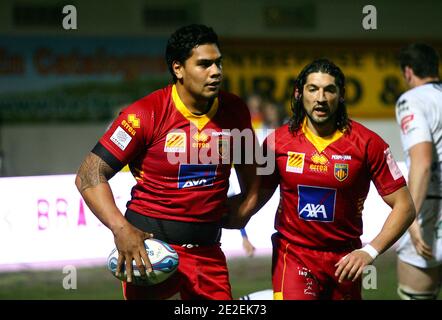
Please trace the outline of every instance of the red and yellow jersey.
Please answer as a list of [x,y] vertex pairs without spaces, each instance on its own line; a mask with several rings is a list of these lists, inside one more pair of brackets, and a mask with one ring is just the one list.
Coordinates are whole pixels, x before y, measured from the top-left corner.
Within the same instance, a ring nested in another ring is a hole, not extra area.
[[351,121],[351,129],[344,133],[337,131],[331,138],[323,139],[313,134],[305,125],[293,134],[289,132],[289,125],[284,125],[267,138],[265,144],[269,151],[274,151],[276,159],[276,171],[271,177],[264,177],[271,186],[280,181],[281,199],[275,222],[275,229],[294,244],[317,249],[334,249],[346,247],[360,248],[360,237],[363,231],[362,220],[363,206],[372,180],[381,196],[387,195],[407,185],[386,143],[376,134],[355,121]]
[[194,115],[188,110],[179,97],[175,86],[168,86],[141,99],[124,109],[101,139],[93,151],[117,171],[128,162],[131,171],[137,182],[132,191],[132,197],[128,204],[128,208],[136,212],[150,217],[180,221],[197,222],[216,222],[226,211],[225,205],[232,162],[232,138],[230,130],[251,128],[250,114],[244,102],[234,95],[221,91],[205,115]]

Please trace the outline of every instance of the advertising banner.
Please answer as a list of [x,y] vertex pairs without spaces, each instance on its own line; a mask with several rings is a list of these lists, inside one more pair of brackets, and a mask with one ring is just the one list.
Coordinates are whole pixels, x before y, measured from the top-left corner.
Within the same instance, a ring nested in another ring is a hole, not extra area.
[[[0,178],[0,193],[2,197],[0,209],[0,271],[10,271],[22,269],[42,269],[62,267],[68,264],[74,264],[78,266],[104,265],[108,255],[114,247],[113,234],[90,211],[74,185],[75,175],[64,175]],[[274,231],[274,218],[279,202],[279,188],[269,202],[251,219],[246,228],[249,239],[256,248],[256,255],[271,255],[271,235]],[[371,241],[381,229],[390,209],[382,200],[372,184],[364,208],[363,214],[364,232],[361,239],[365,243]],[[130,172],[119,172],[110,182],[117,206],[124,212],[129,199],[131,187],[136,183]],[[222,248],[228,258],[244,256],[240,230],[223,230],[221,239]],[[240,193],[239,184],[235,174],[232,170],[229,195]],[[401,171],[406,173],[404,164],[400,163]]]

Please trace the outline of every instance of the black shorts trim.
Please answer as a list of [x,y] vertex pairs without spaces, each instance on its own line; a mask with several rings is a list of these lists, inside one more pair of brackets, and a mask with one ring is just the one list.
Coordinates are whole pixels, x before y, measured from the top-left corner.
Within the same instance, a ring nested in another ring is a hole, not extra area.
[[138,213],[129,209],[126,210],[125,217],[130,223],[142,231],[152,233],[155,239],[158,239],[167,243],[177,245],[189,244],[203,246],[209,246],[219,243],[221,236],[221,230],[219,222],[209,223],[187,222],[161,219],[149,217]]
[[122,163],[99,142],[95,145],[95,147],[90,151],[100,157],[103,161],[104,161],[113,169],[117,172],[121,170],[124,166],[124,164]]

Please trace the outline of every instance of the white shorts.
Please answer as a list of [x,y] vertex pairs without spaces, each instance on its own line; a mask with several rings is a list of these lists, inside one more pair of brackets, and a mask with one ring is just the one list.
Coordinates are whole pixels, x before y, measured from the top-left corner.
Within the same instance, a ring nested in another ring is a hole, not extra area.
[[273,300],[273,289],[265,289],[267,290],[263,290],[251,293],[247,295],[243,296],[238,299],[243,300]]
[[408,230],[399,241],[397,251],[399,259],[404,262],[420,268],[430,268],[442,265],[442,200],[438,199],[426,199],[423,204],[421,211],[418,217],[418,220],[421,226],[424,241],[431,246],[434,258],[430,260],[425,259],[416,253],[415,247],[413,246]]

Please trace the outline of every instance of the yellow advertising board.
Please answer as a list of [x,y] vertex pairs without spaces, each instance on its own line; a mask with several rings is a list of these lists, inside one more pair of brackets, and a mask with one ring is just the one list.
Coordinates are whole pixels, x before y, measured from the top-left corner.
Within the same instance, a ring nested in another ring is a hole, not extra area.
[[[325,57],[337,64],[343,71],[346,77],[346,94],[345,98],[350,116],[357,118],[394,118],[394,108],[396,100],[406,89],[396,57],[399,50],[404,44],[391,44],[340,42],[332,43],[319,40],[311,43],[302,43],[278,41],[229,40],[222,40],[222,49],[224,60],[225,88],[243,97],[254,92],[273,100],[285,106],[289,113],[294,80],[303,67],[316,58]],[[436,46],[439,50],[442,46]]]

